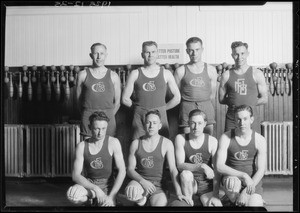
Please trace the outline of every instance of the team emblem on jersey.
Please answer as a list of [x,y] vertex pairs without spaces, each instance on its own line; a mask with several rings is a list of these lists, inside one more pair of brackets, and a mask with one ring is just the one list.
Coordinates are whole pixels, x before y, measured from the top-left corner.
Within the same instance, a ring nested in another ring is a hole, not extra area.
[[247,84],[245,84],[245,79],[238,79],[235,83],[235,92],[239,93],[241,95],[247,95]]
[[248,158],[248,150],[243,150],[240,152],[236,152],[234,155],[237,160],[247,160]]
[[149,156],[148,158],[142,158],[141,161],[141,165],[144,167],[148,168],[152,168],[154,165],[153,156]]
[[156,89],[156,85],[155,87],[154,81],[150,81],[148,82],[143,84],[143,88],[144,90],[149,92],[150,91],[155,91]]
[[198,77],[195,79],[193,79],[190,81],[190,85],[196,87],[204,87],[205,86],[205,82],[203,81],[202,77]]
[[104,92],[105,90],[105,86],[103,82],[99,82],[97,83],[92,85],[91,87],[94,92]]
[[101,159],[101,157],[97,158],[90,163],[90,166],[94,169],[102,169],[103,167],[103,163]]
[[202,163],[203,162],[202,157],[202,153],[196,153],[195,155],[191,155],[189,158],[190,162],[194,163],[195,164]]

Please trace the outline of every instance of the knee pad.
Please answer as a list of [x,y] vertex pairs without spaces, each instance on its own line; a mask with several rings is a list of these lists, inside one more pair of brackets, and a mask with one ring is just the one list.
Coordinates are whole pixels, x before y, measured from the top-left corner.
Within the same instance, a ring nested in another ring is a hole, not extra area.
[[233,193],[239,193],[241,188],[241,180],[238,178],[234,176],[227,176],[223,178],[223,185],[226,191]]
[[180,174],[180,179],[181,181],[186,182],[191,181],[191,183],[194,179],[194,176],[192,172],[187,170],[183,170]]

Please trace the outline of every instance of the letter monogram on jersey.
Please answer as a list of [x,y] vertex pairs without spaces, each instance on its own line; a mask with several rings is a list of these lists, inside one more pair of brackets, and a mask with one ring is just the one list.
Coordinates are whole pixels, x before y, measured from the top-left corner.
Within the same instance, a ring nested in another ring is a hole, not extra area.
[[103,82],[99,82],[97,83],[92,85],[91,88],[94,92],[104,92],[105,90],[105,86]]
[[154,165],[153,156],[149,156],[148,158],[142,158],[141,161],[141,165],[144,167],[149,168],[153,168]]
[[203,81],[202,77],[197,77],[196,79],[192,79],[190,82],[190,85],[194,87],[204,87],[205,86],[205,82]]
[[143,87],[144,91],[149,91],[147,92],[154,91],[156,90],[156,87],[154,81],[150,81],[148,82],[143,84]]
[[235,83],[235,92],[239,93],[241,95],[247,95],[247,84],[245,84],[245,79],[237,79],[237,81]]
[[202,157],[202,153],[196,153],[195,155],[191,155],[189,158],[190,162],[194,163],[195,164],[202,163],[203,161]]
[[90,166],[94,169],[102,169],[103,167],[103,163],[101,159],[101,157],[97,158],[95,160],[91,161]]
[[234,155],[237,160],[247,160],[248,158],[248,150],[243,150],[239,152],[236,152]]

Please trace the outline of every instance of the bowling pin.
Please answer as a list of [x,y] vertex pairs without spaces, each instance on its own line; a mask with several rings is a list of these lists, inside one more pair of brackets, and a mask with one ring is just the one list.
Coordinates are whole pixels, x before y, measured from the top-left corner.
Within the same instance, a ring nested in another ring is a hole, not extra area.
[[19,72],[19,79],[18,92],[19,98],[22,98],[23,91],[22,84],[22,79],[21,72]]
[[31,101],[32,99],[32,91],[33,93],[32,88],[32,82],[31,73],[29,70],[28,74],[29,78],[28,89],[28,100]]

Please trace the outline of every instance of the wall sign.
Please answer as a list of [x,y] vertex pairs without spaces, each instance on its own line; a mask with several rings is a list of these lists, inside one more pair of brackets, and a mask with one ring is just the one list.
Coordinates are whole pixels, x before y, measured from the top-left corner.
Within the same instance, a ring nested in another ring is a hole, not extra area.
[[184,48],[184,44],[158,44],[158,57],[157,62],[161,64],[167,64],[165,63],[174,64],[176,63],[183,64],[184,60],[184,53],[185,49]]

